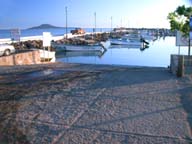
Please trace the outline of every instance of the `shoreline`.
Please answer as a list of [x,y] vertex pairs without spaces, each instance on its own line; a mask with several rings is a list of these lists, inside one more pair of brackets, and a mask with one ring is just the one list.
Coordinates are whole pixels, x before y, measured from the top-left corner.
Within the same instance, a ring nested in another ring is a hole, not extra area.
[[57,61],[55,62],[39,63],[35,64],[21,65],[12,65],[14,66],[5,65],[0,67],[4,69],[9,68],[7,69],[17,68],[17,66],[19,70],[19,67],[26,67],[31,68],[29,67],[35,68],[40,66],[47,67],[52,67],[56,66],[54,67],[60,66],[58,67],[65,66],[80,66],[87,67],[85,66],[92,67],[106,67],[117,68],[138,69],[162,69],[170,71],[169,67],[157,66],[142,66],[132,65],[128,65],[112,64],[96,64],[80,63],[72,63],[66,62],[68,63],[62,62]]

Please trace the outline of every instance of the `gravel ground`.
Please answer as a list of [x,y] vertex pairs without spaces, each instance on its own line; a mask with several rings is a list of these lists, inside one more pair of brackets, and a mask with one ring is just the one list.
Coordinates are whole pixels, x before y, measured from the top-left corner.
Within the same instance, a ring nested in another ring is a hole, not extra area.
[[102,144],[106,143],[113,144],[160,144],[164,143],[173,144],[188,144],[192,143],[192,76],[186,76],[182,78],[178,78],[172,74],[165,68],[129,67],[116,66],[69,64],[58,63],[54,64],[26,66],[4,67],[0,67],[0,143],[3,144],[58,144]]

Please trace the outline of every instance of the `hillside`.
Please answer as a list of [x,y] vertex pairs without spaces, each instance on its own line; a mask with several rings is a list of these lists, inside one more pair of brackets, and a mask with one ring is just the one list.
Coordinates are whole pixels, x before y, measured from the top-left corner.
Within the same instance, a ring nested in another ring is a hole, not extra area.
[[42,24],[39,26],[37,26],[29,28],[27,29],[43,29],[56,28],[65,28],[63,27],[59,27],[48,24]]

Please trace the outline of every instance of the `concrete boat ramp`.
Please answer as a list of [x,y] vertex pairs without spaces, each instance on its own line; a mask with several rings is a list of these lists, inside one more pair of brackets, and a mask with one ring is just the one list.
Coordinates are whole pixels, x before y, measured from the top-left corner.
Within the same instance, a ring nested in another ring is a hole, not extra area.
[[102,144],[106,143],[115,144],[121,143],[122,144],[163,144],[167,143],[172,144],[185,144],[192,143],[192,76],[189,75],[182,78],[178,78],[169,72],[168,68],[160,68],[132,67],[88,65],[55,63],[55,64],[36,65],[5,67],[1,67],[0,76],[0,142],[6,144],[25,143],[40,144],[38,143],[55,144],[95,144]]

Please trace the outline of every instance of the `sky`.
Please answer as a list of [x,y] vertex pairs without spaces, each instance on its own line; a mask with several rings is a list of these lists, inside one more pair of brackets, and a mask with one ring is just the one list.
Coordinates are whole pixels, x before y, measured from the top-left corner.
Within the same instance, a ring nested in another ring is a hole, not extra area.
[[95,20],[94,13],[96,13],[96,28],[106,28],[117,27],[124,27],[139,28],[143,27],[148,28],[170,28],[167,18],[168,13],[175,11],[178,6],[183,5],[188,6],[192,5],[190,0],[1,0],[0,11],[0,29],[19,28],[23,29],[44,24],[51,24],[57,26],[66,27],[66,14],[65,7],[67,7],[68,27],[74,27],[91,28],[95,27]]

